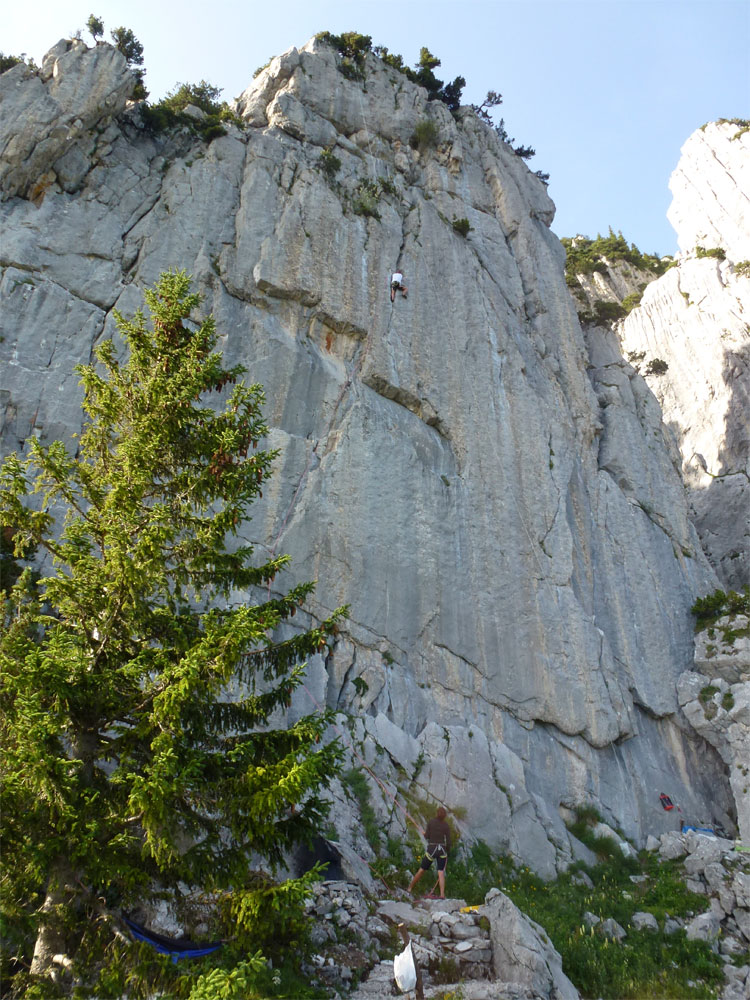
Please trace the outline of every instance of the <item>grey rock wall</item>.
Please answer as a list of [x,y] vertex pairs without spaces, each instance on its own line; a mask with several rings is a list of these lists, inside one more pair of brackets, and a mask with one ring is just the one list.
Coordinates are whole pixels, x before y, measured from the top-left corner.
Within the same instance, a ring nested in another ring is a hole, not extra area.
[[[29,436],[66,438],[80,426],[80,391],[72,370],[113,327],[112,309],[127,313],[140,306],[142,289],[170,266],[188,269],[215,317],[227,363],[242,362],[266,388],[270,446],[281,449],[275,474],[242,534],[264,553],[286,551],[294,560],[282,584],[316,578],[313,617],[349,602],[350,619],[329,662],[313,661],[293,713],[326,703],[359,718],[363,748],[385,779],[425,755],[416,783],[423,795],[466,810],[467,833],[513,851],[549,874],[577,853],[557,810],[590,800],[634,841],[667,827],[657,799],[662,790],[689,804],[692,814],[726,822],[730,798],[719,755],[685,725],[674,684],[692,661],[691,603],[717,583],[698,542],[656,400],[606,332],[585,341],[563,275],[563,249],[549,228],[555,210],[543,183],[467,109],[457,118],[373,55],[366,57],[366,86],[341,75],[334,51],[313,41],[272,61],[238,101],[245,124],[206,145],[188,134],[151,135],[125,98],[124,69],[107,47],[56,46],[53,75],[2,74],[2,147],[25,150],[1,177],[3,327],[0,426],[3,450],[22,449]],[[37,125],[52,96],[65,93],[57,119],[82,123],[41,156],[47,133]],[[437,146],[418,152],[408,141],[425,118],[437,128]],[[405,274],[410,297],[389,303],[388,278],[397,265]],[[403,832],[405,819],[382,792],[385,828]],[[321,167],[324,148],[342,162],[333,179]],[[453,231],[453,218],[470,220],[468,238]]]
[[[624,353],[642,353],[668,362],[665,374],[648,378],[680,455],[683,476],[688,486],[692,516],[705,551],[725,587],[739,588],[750,584],[750,322],[750,133],[729,122],[717,122],[696,131],[683,146],[681,159],[669,183],[674,196],[668,215],[677,232],[681,251],[673,268],[646,289],[641,304],[618,327]],[[725,257],[700,256],[702,251],[721,251]]]
[[695,660],[693,669],[684,673],[678,680],[678,698],[689,721],[701,735],[719,751],[729,770],[730,783],[735,802],[739,835],[745,844],[750,844],[750,622],[747,616],[738,614],[721,618],[713,626],[698,633],[696,637]]

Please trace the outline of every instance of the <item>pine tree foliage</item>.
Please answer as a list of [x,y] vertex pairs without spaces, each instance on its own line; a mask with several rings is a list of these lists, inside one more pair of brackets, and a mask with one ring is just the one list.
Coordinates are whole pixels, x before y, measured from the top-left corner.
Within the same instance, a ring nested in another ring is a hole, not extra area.
[[[26,968],[43,977],[54,971],[53,954],[62,952],[85,982],[105,946],[128,969],[128,945],[111,937],[111,916],[181,882],[213,892],[229,890],[229,911],[248,944],[253,940],[250,854],[255,851],[276,866],[286,849],[319,828],[327,809],[323,791],[338,768],[340,747],[323,739],[330,719],[314,713],[288,728],[274,724],[301,682],[305,657],[326,648],[344,608],[308,631],[272,641],[312,590],[307,584],[270,598],[270,583],[288,560],[282,555],[255,566],[252,548],[235,537],[270,473],[274,452],[256,448],[265,434],[262,387],[242,384],[243,367],[223,368],[212,318],[197,323],[188,319],[200,302],[184,272],[168,272],[146,295],[152,324],[140,310],[132,319],[116,318],[130,355],[122,362],[111,339],[96,349],[96,364],[80,367],[86,419],[76,456],[57,441],[45,446],[32,438],[26,460],[13,454],[0,469],[0,522],[21,573],[7,571],[0,601],[3,629],[0,641],[2,912],[12,940],[6,974]],[[40,574],[32,570],[34,554],[46,557]],[[130,968],[129,989],[140,979]],[[249,593],[268,598],[249,604]]]

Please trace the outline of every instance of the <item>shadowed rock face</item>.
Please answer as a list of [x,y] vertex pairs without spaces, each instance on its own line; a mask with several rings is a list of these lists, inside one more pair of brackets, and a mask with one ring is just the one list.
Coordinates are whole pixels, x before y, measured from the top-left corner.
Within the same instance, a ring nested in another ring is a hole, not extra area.
[[746,845],[750,840],[750,663],[750,622],[747,615],[739,615],[721,617],[714,626],[697,633],[693,670],[684,673],[678,680],[678,698],[687,718],[699,733],[719,751],[729,770],[729,779],[735,803],[739,836]]
[[[359,734],[387,751],[371,760],[387,776],[423,758],[415,780],[420,793],[466,808],[467,830],[550,873],[574,851],[557,808],[590,800],[633,839],[668,825],[657,798],[665,790],[706,821],[722,817],[729,796],[719,757],[683,725],[675,693],[676,677],[692,663],[691,603],[717,583],[700,548],[655,399],[606,333],[585,343],[563,275],[563,249],[549,228],[554,209],[542,182],[468,110],[457,117],[372,55],[365,60],[366,87],[341,75],[334,50],[313,41],[272,61],[237,102],[246,124],[205,146],[189,135],[153,136],[144,131],[137,109],[109,105],[48,164],[45,190],[29,201],[36,153],[17,164],[0,208],[3,231],[3,448],[21,448],[28,436],[67,437],[80,426],[80,393],[72,367],[113,331],[112,308],[128,313],[141,305],[141,290],[170,266],[189,270],[215,317],[227,363],[242,362],[266,389],[271,446],[281,449],[275,474],[242,534],[265,550],[291,553],[293,564],[283,583],[316,578],[314,617],[346,601],[351,617],[329,662],[313,661],[292,713],[326,703],[360,716]],[[50,79],[0,77],[0,96],[12,105],[28,84],[46,101],[52,80],[79,75],[94,57],[104,94],[121,68],[106,52],[75,46],[50,63]],[[417,152],[408,141],[425,118],[437,127],[437,145]],[[32,99],[23,115],[3,116],[27,147],[26,120],[37,122]],[[410,296],[389,302],[389,277],[402,269]],[[386,796],[374,805],[397,832],[401,821]],[[67,115],[92,91],[71,85]],[[330,179],[323,167],[324,147],[342,162]],[[472,228],[465,239],[451,220],[467,218]]]

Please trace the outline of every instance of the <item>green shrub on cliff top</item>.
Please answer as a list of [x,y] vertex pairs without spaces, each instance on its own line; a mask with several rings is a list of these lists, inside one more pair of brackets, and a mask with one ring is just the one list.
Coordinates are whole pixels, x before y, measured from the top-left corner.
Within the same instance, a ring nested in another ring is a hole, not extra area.
[[344,75],[351,79],[364,80],[364,64],[366,54],[371,51],[383,61],[405,75],[410,80],[426,88],[429,100],[438,100],[446,104],[450,111],[457,111],[460,106],[462,91],[467,81],[460,75],[450,83],[445,84],[435,76],[434,69],[440,66],[440,60],[425,47],[421,47],[419,59],[413,70],[404,63],[402,56],[390,53],[385,46],[377,46],[373,49],[371,36],[352,31],[336,35],[330,32],[325,31],[317,34],[316,39],[333,47],[343,58],[339,68]]
[[[187,128],[207,142],[214,138],[225,134],[224,122],[232,122],[238,125],[240,121],[226,102],[218,102],[221,90],[202,79],[198,84],[178,83],[164,99],[155,105],[144,105],[141,110],[144,123],[153,132],[167,131],[178,126]],[[196,107],[206,115],[203,119],[195,118],[184,112],[189,105]]]
[[595,272],[606,273],[607,265],[622,260],[641,270],[650,272],[656,277],[664,273],[673,263],[670,257],[661,258],[655,254],[644,254],[633,244],[628,244],[621,232],[615,233],[610,226],[608,235],[604,237],[599,234],[595,240],[579,235],[573,238],[562,237],[561,241],[566,250],[566,260],[565,271],[567,283],[574,288],[578,286],[577,275],[590,274]]

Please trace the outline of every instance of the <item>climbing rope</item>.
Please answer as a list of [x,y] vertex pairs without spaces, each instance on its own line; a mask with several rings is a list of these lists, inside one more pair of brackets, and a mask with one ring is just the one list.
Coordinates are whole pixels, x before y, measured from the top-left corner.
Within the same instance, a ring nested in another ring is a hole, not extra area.
[[[274,556],[280,539],[289,522],[312,465],[313,456],[317,454],[320,442],[328,437],[338,416],[339,408],[346,394],[361,371],[370,349],[371,341],[368,333],[365,338],[364,348],[350,366],[332,409],[330,418],[322,435],[316,439],[308,454],[306,462],[285,514],[270,548],[270,555]],[[382,792],[403,814],[406,822],[411,823],[419,833],[423,832],[419,824],[369,766],[338,724],[334,722],[333,728],[348,747],[352,755],[369,775]],[[511,490],[511,495],[519,521],[528,540],[530,550],[535,560],[542,579],[547,575],[536,550],[536,545],[524,517],[517,499]],[[361,114],[369,151],[369,167],[374,182],[376,180],[375,159],[361,91],[359,97]],[[436,283],[432,268],[428,266],[427,271],[436,303],[440,301],[441,295]],[[446,323],[446,335],[457,351],[459,346],[453,328]],[[481,404],[475,382],[471,381],[471,390],[474,404],[478,409]],[[324,711],[303,681],[302,685],[307,695],[320,713]],[[503,388],[499,401],[507,410],[508,402]],[[271,583],[269,579],[268,590],[270,596]]]

